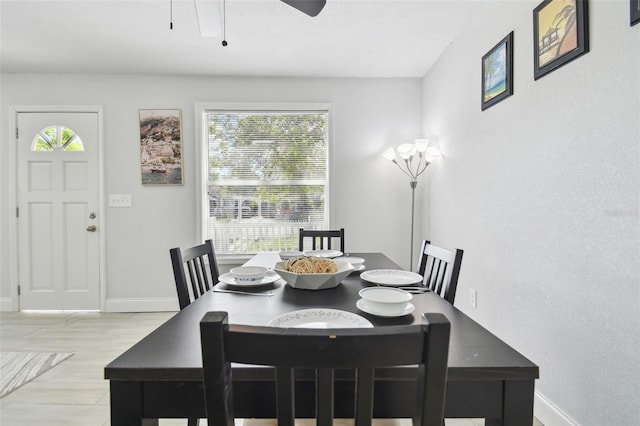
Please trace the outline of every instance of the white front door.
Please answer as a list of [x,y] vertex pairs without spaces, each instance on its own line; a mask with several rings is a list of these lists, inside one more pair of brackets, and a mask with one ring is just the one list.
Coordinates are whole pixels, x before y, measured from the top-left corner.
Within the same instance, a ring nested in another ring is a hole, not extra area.
[[17,117],[17,171],[19,290],[20,309],[95,310],[100,308],[99,279],[100,275],[99,208],[99,182],[98,149],[99,136],[98,116],[96,112],[50,113],[30,112],[18,112]]

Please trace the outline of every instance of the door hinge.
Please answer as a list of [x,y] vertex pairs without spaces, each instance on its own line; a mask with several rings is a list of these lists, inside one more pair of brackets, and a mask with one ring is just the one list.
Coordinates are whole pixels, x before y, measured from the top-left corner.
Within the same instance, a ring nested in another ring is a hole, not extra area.
[[22,295],[21,294],[21,289],[20,285],[18,285],[17,290],[18,296]]
[[16,130],[16,137],[15,135],[16,139],[18,139],[18,137],[19,131],[17,127]]
[[19,218],[19,207],[16,207],[16,217]]

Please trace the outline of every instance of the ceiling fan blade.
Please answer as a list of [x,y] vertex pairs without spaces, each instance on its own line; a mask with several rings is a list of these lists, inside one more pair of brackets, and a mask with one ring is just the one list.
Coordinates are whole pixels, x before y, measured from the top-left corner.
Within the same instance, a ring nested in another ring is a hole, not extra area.
[[219,0],[194,0],[195,7],[200,31],[202,37],[218,37],[222,32],[221,6]]
[[324,7],[326,3],[326,0],[280,0],[283,2],[308,15],[312,17],[317,16]]

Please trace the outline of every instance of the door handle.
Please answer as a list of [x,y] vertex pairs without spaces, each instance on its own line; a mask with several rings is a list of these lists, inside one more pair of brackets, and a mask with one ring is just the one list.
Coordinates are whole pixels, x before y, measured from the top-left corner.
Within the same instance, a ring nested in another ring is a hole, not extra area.
[[92,225],[88,226],[86,230],[89,232],[94,232],[98,229],[97,228],[95,225]]

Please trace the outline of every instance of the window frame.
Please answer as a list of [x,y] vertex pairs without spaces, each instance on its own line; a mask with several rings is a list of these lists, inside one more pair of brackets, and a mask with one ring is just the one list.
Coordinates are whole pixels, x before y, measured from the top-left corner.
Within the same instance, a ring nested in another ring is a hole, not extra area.
[[[208,173],[208,131],[205,127],[205,112],[212,110],[282,112],[292,111],[299,112],[309,112],[326,111],[328,115],[327,142],[327,184],[326,207],[328,214],[328,221],[331,227],[334,226],[334,215],[333,202],[334,194],[332,182],[334,173],[333,168],[333,108],[331,103],[263,103],[209,102],[197,102],[195,106],[195,145],[196,217],[196,241],[204,241],[207,222],[209,204],[207,191],[208,187],[207,177]],[[250,254],[227,255],[217,255],[217,259],[220,264],[230,264],[241,263],[251,258]]]

